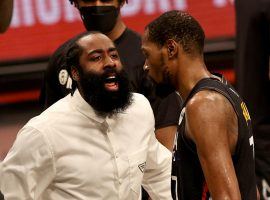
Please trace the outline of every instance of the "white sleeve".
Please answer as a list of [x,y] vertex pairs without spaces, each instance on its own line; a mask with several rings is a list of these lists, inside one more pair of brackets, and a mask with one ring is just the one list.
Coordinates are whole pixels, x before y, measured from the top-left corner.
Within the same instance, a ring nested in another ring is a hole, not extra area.
[[155,136],[154,132],[152,133],[151,134],[151,138],[149,142],[149,147],[147,159],[146,163],[146,167],[143,179],[143,183],[142,184],[145,189],[153,200],[170,200],[172,199],[171,194],[171,171],[172,153],[165,147],[160,143],[158,141]]
[[43,192],[51,182],[55,174],[55,170],[54,163],[53,154],[50,147],[48,142],[40,132],[30,127],[26,127],[19,132],[15,142],[4,160],[2,164],[1,175],[1,184],[0,182],[1,191],[4,195],[6,200],[14,200],[25,199],[30,200],[39,199]]

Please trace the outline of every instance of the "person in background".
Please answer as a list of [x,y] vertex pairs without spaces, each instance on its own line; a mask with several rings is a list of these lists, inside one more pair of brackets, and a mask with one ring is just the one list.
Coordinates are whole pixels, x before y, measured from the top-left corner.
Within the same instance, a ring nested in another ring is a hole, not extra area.
[[[83,0],[69,0],[79,11],[85,27],[88,31],[99,31],[107,35],[110,39],[114,41],[124,67],[129,77],[132,91],[144,94],[148,99],[153,109],[155,118],[156,136],[162,144],[172,151],[174,138],[181,107],[181,100],[177,94],[174,91],[165,99],[156,96],[155,83],[147,78],[146,74],[143,69],[145,59],[141,51],[141,38],[139,34],[126,27],[121,16],[120,11],[121,9],[127,1],[125,0],[93,0],[89,1]],[[41,103],[46,108],[71,92],[74,84],[73,80],[67,73],[65,56],[66,48],[71,41],[67,41],[57,49],[50,59],[48,67],[46,71],[44,85],[41,92]],[[160,93],[164,92],[163,90],[156,92]]]
[[190,14],[180,11],[175,11],[166,12],[146,26],[143,38],[142,49],[146,56],[146,60],[145,64],[149,71],[149,75],[159,83],[169,84],[177,90],[184,100],[183,107],[179,121],[179,125],[177,137],[174,149],[172,172],[172,189],[174,199],[195,200],[195,199],[232,200],[254,200],[257,198],[254,157],[254,146],[251,125],[251,121],[246,106],[237,93],[222,75],[212,75],[206,68],[203,54],[205,35],[203,30],[200,25]]
[[256,154],[255,159],[255,166],[257,178],[257,182],[262,199],[266,200],[270,198],[270,70],[269,66],[270,46],[270,0],[235,0],[236,18],[236,55],[235,59],[236,81],[237,90],[247,104],[249,109],[252,121],[254,135],[255,149]]
[[[13,0],[1,0],[0,3],[0,33],[4,33],[8,28],[10,24],[12,16],[13,10]],[[4,200],[4,198],[0,190],[0,200]],[[0,162],[0,170],[1,168],[1,160]]]
[[91,32],[80,36],[69,47],[67,53],[67,68],[75,84],[77,89],[51,106],[38,116],[33,118],[20,130],[13,146],[3,162],[1,177],[1,188],[6,200],[20,199],[65,200],[78,200],[89,199],[102,200],[107,199],[140,200],[142,184],[153,200],[168,200],[172,199],[170,190],[171,152],[157,141],[154,131],[154,118],[152,109],[148,101],[143,95],[131,92],[126,74],[114,44],[107,36],[98,32]]
[[0,3],[0,33],[4,33],[8,28],[10,24],[12,16],[13,10],[13,0],[1,0]]

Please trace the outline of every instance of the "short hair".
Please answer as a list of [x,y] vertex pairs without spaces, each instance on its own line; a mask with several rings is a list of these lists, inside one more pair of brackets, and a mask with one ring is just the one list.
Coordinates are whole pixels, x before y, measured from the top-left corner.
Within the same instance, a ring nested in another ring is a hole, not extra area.
[[[128,0],[118,0],[119,4],[120,5],[125,2],[128,3]],[[69,0],[71,4],[76,4],[74,3],[78,0]]]
[[145,30],[148,30],[148,40],[162,47],[168,39],[173,39],[181,45],[185,53],[194,55],[194,54],[202,54],[203,52],[205,36],[204,32],[198,21],[194,19],[191,15],[185,12],[181,11],[173,10],[174,11],[169,11],[163,14],[159,17],[146,26]]
[[77,67],[78,70],[80,70],[80,64],[79,59],[80,61],[80,56],[81,56],[83,52],[83,48],[78,44],[78,41],[82,38],[86,36],[101,33],[97,31],[88,31],[90,32],[85,32],[78,35],[72,38],[69,42],[66,47],[65,55],[66,61],[66,66],[67,70],[71,77],[71,67]]
[[[78,44],[78,41],[82,38],[88,35],[90,35],[99,33],[101,32],[95,31],[91,31],[89,32],[85,32],[78,35],[74,37],[66,43],[65,44],[65,60],[65,66],[71,78],[72,78],[72,75],[71,71],[72,67],[76,67],[79,72],[80,74],[82,70],[80,64],[80,56],[81,56],[83,52],[83,48]],[[72,87],[72,91],[74,92],[77,87],[77,83],[74,81],[73,80]]]

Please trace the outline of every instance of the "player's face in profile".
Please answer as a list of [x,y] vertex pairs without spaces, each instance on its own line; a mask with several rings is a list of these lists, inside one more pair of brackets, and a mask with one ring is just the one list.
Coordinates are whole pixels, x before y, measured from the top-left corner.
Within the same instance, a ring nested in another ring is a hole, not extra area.
[[146,61],[145,62],[145,69],[148,70],[148,73],[151,78],[156,82],[159,83],[163,81],[164,64],[165,64],[163,59],[162,50],[161,48],[154,43],[148,40],[148,31],[145,31],[142,38],[142,50],[145,56]]
[[80,58],[80,69],[78,69],[80,78],[78,83],[82,91],[84,97],[87,102],[97,111],[101,114],[112,114],[119,111],[124,110],[130,103],[130,97],[129,82],[126,74],[123,69],[120,59],[113,43],[109,38],[102,34],[92,34],[94,35],[89,35],[79,40],[78,43],[83,49],[83,52]]
[[148,40],[148,31],[146,30],[143,35],[142,40],[142,50],[144,54],[146,59],[144,69],[148,71],[148,75],[157,83],[157,95],[162,96],[160,97],[165,97],[175,90],[173,86],[171,84],[171,78],[168,67],[165,61],[166,59],[166,50],[164,47],[160,47],[156,44],[153,42]]

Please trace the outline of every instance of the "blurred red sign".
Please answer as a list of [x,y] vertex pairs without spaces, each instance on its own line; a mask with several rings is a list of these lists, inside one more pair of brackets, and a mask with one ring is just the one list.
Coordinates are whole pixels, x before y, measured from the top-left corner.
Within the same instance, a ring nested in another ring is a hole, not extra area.
[[[68,39],[77,34],[84,31],[84,28],[77,10],[71,5],[68,0],[15,0],[14,5],[14,11],[11,26],[7,32],[0,36],[0,61],[6,61],[49,56],[59,45]],[[122,8],[122,15],[127,25],[131,28],[141,33],[145,25],[165,11],[176,9],[186,11],[190,13],[200,22],[206,33],[207,38],[228,37],[234,36],[235,30],[235,21],[233,0],[147,0],[129,0],[129,3]]]

